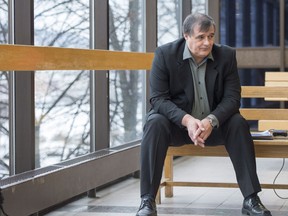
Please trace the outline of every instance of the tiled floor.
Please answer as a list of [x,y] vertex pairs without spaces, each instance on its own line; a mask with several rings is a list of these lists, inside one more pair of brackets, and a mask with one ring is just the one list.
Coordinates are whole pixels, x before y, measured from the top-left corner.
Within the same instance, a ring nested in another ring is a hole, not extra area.
[[[162,204],[157,207],[159,216],[221,216],[241,216],[241,209],[243,198],[239,189],[215,188],[176,187],[174,190],[174,198],[165,198],[162,189]],[[47,216],[62,216],[66,215],[77,216],[134,216],[140,203],[139,192],[139,179],[130,178],[111,187],[102,190],[97,193],[97,198],[91,198],[85,197],[47,214]],[[221,182],[226,181],[230,182],[235,180],[234,172],[229,158],[220,158],[216,157],[212,158],[196,157],[182,157],[175,160],[175,178],[180,179],[188,179],[208,181],[217,181]],[[271,211],[273,216],[288,216],[288,199],[282,199],[277,196],[273,190],[268,189],[264,189],[259,195],[262,201]],[[262,183],[272,183],[282,165],[283,159],[257,159],[257,165],[259,178]],[[284,168],[277,179],[276,183],[283,183],[288,181],[288,164],[285,164]],[[277,190],[276,192],[281,196],[288,197],[288,190]]]

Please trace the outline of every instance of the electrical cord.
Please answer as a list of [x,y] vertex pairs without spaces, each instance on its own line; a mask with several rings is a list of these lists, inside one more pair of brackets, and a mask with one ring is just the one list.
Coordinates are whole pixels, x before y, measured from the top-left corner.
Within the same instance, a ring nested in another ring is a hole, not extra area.
[[[273,183],[274,185],[278,177],[282,171],[284,167],[285,163],[285,158],[283,158],[282,166],[281,167],[279,171],[275,177],[273,181]],[[284,197],[278,194],[278,193],[274,187],[273,190],[277,197],[279,197],[281,199],[288,199],[288,197]]]
[[1,187],[0,190],[0,216],[1,214],[1,210],[2,212],[5,216],[9,216],[8,215],[4,210],[2,205],[4,200],[4,199],[1,192]]
[[2,212],[5,216],[9,216],[8,215],[4,210],[1,204],[0,208]]

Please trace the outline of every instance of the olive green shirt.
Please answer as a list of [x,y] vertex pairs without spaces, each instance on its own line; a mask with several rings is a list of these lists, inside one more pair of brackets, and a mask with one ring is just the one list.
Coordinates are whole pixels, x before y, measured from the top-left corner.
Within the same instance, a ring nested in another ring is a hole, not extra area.
[[197,64],[195,60],[191,54],[187,45],[186,45],[184,49],[183,56],[183,60],[189,59],[189,63],[192,75],[194,87],[194,97],[195,99],[193,104],[192,111],[191,115],[195,118],[201,120],[205,118],[209,115],[210,118],[214,118],[217,122],[217,127],[218,125],[218,121],[216,117],[214,115],[210,114],[210,109],[207,94],[205,82],[206,67],[207,63],[207,59],[212,59],[210,60],[214,61],[214,59],[211,52],[200,64]]

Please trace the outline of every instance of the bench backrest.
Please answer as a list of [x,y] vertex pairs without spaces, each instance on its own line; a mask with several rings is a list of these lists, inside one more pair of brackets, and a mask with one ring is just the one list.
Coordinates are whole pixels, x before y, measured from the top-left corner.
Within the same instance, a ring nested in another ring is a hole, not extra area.
[[[242,86],[242,98],[263,98],[267,101],[288,101],[288,72],[265,72],[265,86]],[[288,130],[288,108],[270,108],[246,108],[240,109],[241,113],[248,120],[258,120],[258,130],[261,131],[271,129],[277,129]]]

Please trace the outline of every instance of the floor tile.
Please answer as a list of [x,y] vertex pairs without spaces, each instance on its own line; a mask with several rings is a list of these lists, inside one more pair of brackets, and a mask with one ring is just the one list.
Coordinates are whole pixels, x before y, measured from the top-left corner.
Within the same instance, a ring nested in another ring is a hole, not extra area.
[[[164,190],[161,191],[162,197],[162,203],[157,206],[158,212],[158,216],[219,216],[240,216],[243,199],[241,192],[238,188],[211,188],[189,187],[174,187],[174,196],[170,198],[164,197]],[[97,192],[97,198],[91,198],[85,197],[70,203],[47,214],[47,216],[62,216],[66,215],[77,216],[95,216],[99,215],[104,216],[134,216],[140,204],[139,191],[139,180],[131,177],[121,182]],[[195,181],[203,181],[236,182],[233,168],[229,158],[213,157],[183,157],[175,160],[175,169],[174,174],[176,180],[192,179]],[[265,206],[271,210],[273,216],[288,216],[288,200],[279,198],[273,190],[269,189],[264,189],[258,194]],[[273,182],[283,163],[282,159],[257,159],[257,166],[259,178],[261,182],[269,183]],[[283,183],[288,181],[288,165],[285,166],[276,180],[277,183]],[[288,190],[277,190],[276,192],[284,197],[288,197]]]

